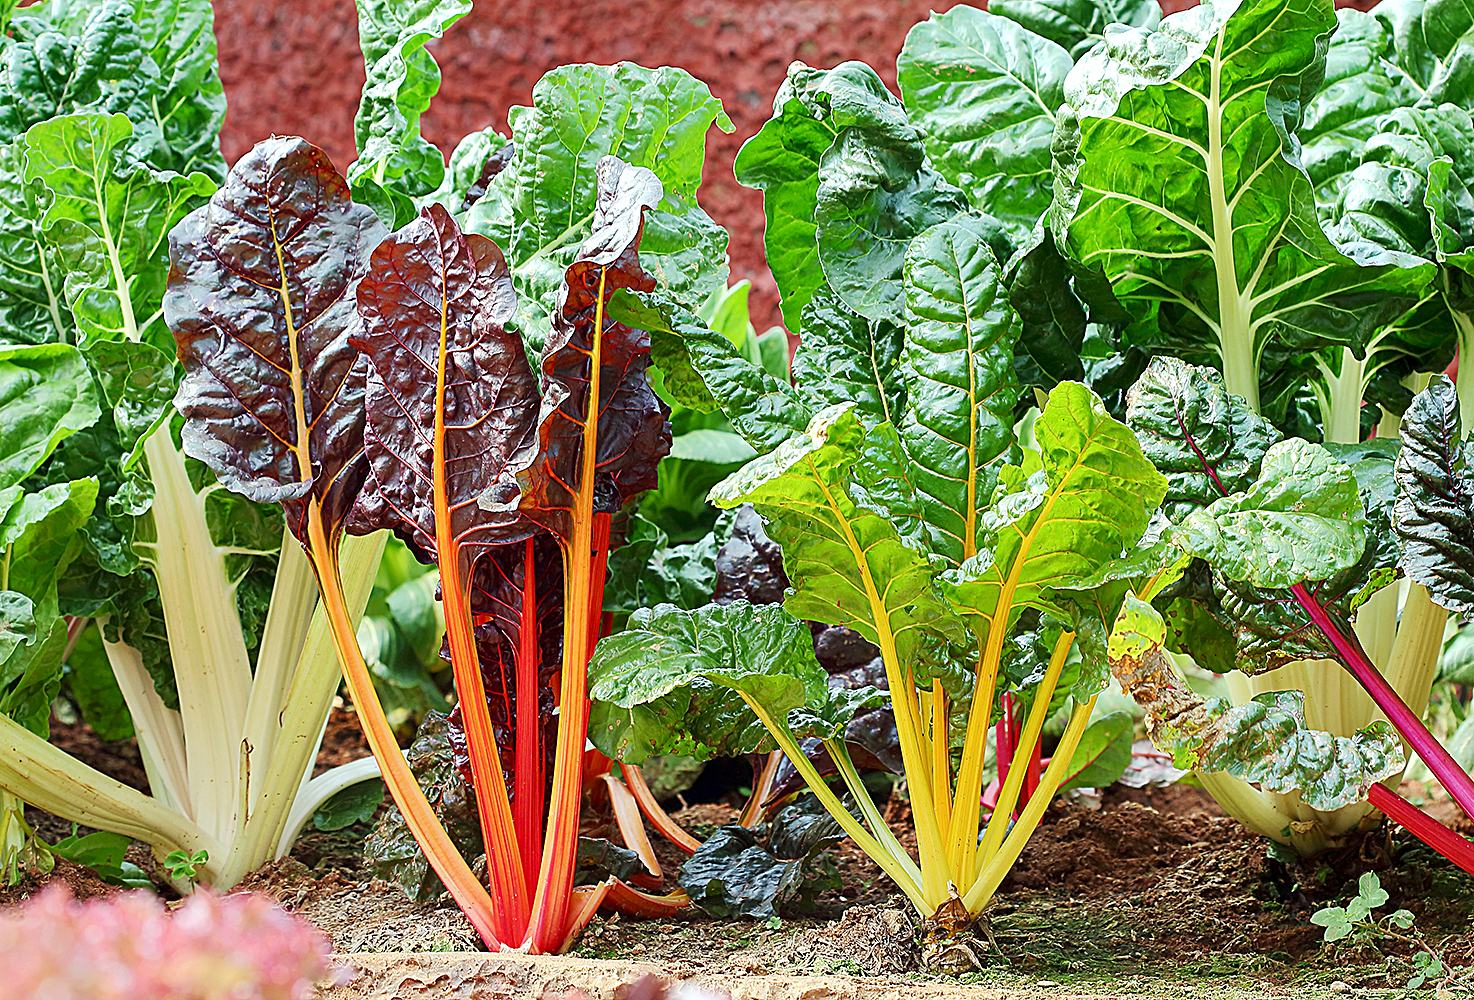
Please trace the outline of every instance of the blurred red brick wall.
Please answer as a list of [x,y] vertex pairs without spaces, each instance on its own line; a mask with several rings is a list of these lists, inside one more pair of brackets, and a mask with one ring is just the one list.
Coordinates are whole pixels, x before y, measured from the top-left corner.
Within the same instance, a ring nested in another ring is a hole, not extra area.
[[[424,135],[448,154],[463,134],[491,125],[506,133],[508,107],[530,103],[533,84],[550,68],[567,63],[632,61],[649,66],[676,64],[709,84],[737,127],[733,136],[710,132],[701,204],[731,234],[732,279],[749,278],[754,282],[753,319],[760,329],[778,321],[776,292],[762,257],[762,194],[740,187],[731,174],[736,151],[769,117],[773,97],[791,60],[827,67],[849,58],[869,62],[894,90],[895,60],[909,28],[933,10],[946,11],[954,0],[483,0],[431,48],[442,69],[444,85],[422,123]],[[229,107],[222,143],[230,163],[268,134],[298,134],[325,148],[341,170],[355,158],[352,123],[364,77],[352,0],[213,0],[221,66]],[[1196,0],[1162,0],[1168,12],[1191,5]]]

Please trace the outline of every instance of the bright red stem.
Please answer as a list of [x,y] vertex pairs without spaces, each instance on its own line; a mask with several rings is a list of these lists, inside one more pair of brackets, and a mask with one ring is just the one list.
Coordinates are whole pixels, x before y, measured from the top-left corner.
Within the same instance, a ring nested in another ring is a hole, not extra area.
[[1041,748],[1042,740],[1036,740],[1031,750],[1021,794],[1013,817],[1017,820],[1022,809],[1027,805],[1038,788],[1042,770],[1042,757]]
[[525,542],[521,618],[516,669],[517,704],[515,793],[513,802],[514,818],[525,873],[537,871],[542,853],[542,828],[546,791],[545,752],[539,706],[541,694],[539,679],[541,662],[537,591],[534,569],[534,541],[530,538]]
[[1014,756],[1013,709],[1013,697],[1011,692],[1005,692],[1002,696],[1002,711],[1001,716],[995,727],[997,771],[997,778],[1000,789],[1007,780],[1011,762]]
[[1427,845],[1466,872],[1474,875],[1474,844],[1457,834],[1380,783],[1372,784],[1368,797],[1371,804],[1412,833]]
[[1343,663],[1364,688],[1403,738],[1424,762],[1467,815],[1474,819],[1474,781],[1452,757],[1409,708],[1370,660],[1353,633],[1344,633],[1321,604],[1300,584],[1290,588],[1296,600],[1334,647]]

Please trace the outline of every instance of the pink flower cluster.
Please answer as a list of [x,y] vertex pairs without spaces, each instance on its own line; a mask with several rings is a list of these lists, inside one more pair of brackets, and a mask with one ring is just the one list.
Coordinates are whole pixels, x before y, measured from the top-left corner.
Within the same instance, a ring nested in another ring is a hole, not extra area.
[[327,972],[327,941],[320,933],[262,897],[240,894],[222,898],[200,890],[170,914],[153,894],[132,891],[86,902],[74,901],[62,886],[55,886],[0,917],[0,992],[9,1000],[301,1000],[312,995],[313,984]]

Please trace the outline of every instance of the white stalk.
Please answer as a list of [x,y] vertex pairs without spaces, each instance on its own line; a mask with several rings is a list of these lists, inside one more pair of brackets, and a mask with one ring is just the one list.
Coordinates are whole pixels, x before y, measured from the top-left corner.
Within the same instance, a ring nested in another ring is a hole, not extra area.
[[1233,241],[1232,208],[1226,191],[1223,163],[1224,148],[1222,114],[1222,55],[1223,35],[1220,31],[1214,56],[1210,92],[1207,105],[1208,143],[1206,166],[1211,208],[1212,234],[1212,252],[1217,279],[1220,349],[1226,387],[1229,392],[1243,396],[1252,410],[1259,410],[1259,388],[1250,295],[1240,290]]
[[1331,374],[1328,369],[1322,368],[1326,386],[1317,388],[1320,401],[1324,440],[1328,443],[1355,444],[1361,440],[1360,415],[1366,375],[1366,360],[1356,358],[1350,348],[1342,347],[1340,374]]
[[1468,314],[1450,309],[1458,334],[1457,374],[1454,382],[1460,403],[1461,428],[1466,435],[1474,428],[1474,319]]
[[[126,643],[107,641],[104,634],[103,646],[131,716],[152,795],[162,803],[186,817],[193,817],[189,793],[188,768],[181,717],[178,712],[167,708],[157,694],[152,677],[143,666],[141,652]],[[104,621],[96,623],[100,634],[104,632]]]
[[[296,671],[266,734],[264,743],[272,748],[268,765],[252,777],[257,789],[253,807],[234,846],[233,855],[219,876],[224,885],[233,885],[246,874],[272,858],[282,842],[292,808],[312,770],[312,763],[342,675],[330,626],[320,601],[310,623]],[[363,615],[388,535],[381,531],[363,537],[345,536],[340,551],[344,595],[355,624]]]
[[152,798],[88,767],[7,717],[0,714],[0,787],[30,804],[71,821],[128,836],[151,844],[159,857],[175,849],[191,851],[206,850],[210,857],[202,881],[211,882],[224,851],[219,840],[185,817]]
[[294,801],[275,855],[276,859],[285,856],[298,836],[319,808],[342,789],[381,776],[380,767],[375,757],[368,756],[331,769],[305,783]]
[[215,545],[206,520],[205,497],[192,489],[181,452],[175,447],[167,423],[146,440],[144,451],[155,490],[152,515],[157,540],[144,548],[157,579],[179,697],[189,781],[189,798],[197,822],[217,839],[228,842],[235,827],[235,813],[241,801],[240,776],[251,767],[242,732],[253,674],[240,626],[234,584],[227,571],[224,552]]

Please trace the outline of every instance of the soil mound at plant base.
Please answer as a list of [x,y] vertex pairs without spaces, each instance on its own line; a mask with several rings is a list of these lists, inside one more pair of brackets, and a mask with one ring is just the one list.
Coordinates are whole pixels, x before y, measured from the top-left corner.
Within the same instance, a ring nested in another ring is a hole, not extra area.
[[1051,805],[1041,826],[1002,885],[1005,892],[1017,889],[1053,890],[1093,898],[1125,892],[1151,890],[1180,871],[1187,874],[1201,894],[1216,881],[1226,884],[1262,878],[1266,872],[1264,842],[1225,815],[1207,793],[1195,788],[1173,787],[1149,790],[1108,789],[1101,810],[1092,810],[1058,801]]

